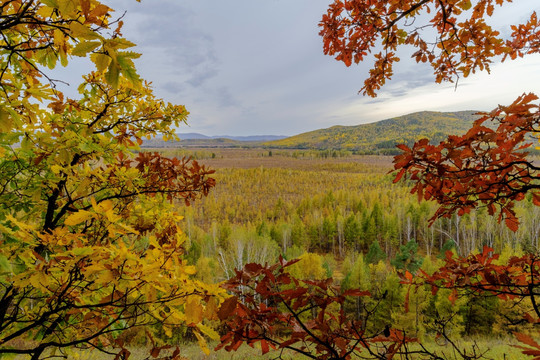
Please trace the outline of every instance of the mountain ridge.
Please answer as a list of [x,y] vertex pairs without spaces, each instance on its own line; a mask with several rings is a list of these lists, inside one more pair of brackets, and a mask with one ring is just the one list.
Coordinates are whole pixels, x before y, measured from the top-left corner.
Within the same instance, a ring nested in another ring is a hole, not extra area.
[[426,136],[431,142],[436,143],[441,141],[451,134],[464,134],[478,117],[476,109],[467,111],[449,112],[421,111],[366,124],[342,126],[338,125],[323,129],[315,130],[282,139],[264,143],[263,145],[272,148],[299,149],[344,150],[365,153],[394,154],[398,151],[394,146],[401,143],[410,144]]
[[421,111],[365,124],[353,125],[335,125],[327,128],[314,130],[288,137],[275,135],[233,136],[209,136],[198,133],[177,133],[181,141],[170,141],[166,142],[159,138],[145,141],[142,146],[146,148],[196,147],[219,148],[260,147],[272,149],[305,149],[328,150],[343,150],[363,154],[374,154],[393,155],[397,153],[396,145],[402,143],[410,145],[421,138],[426,137],[433,143],[438,143],[451,134],[457,135],[462,134],[469,130],[478,116],[476,110],[451,112]]

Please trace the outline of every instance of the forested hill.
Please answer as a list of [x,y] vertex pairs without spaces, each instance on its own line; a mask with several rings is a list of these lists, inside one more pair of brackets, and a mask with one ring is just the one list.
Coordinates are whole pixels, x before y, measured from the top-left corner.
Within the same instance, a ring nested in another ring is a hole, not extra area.
[[393,154],[397,151],[394,145],[402,143],[411,144],[416,140],[427,136],[432,142],[438,143],[450,134],[463,134],[471,127],[472,123],[478,116],[473,115],[478,111],[444,112],[423,111],[381,121],[374,123],[365,124],[354,126],[334,126],[330,128],[317,130],[300,134],[284,139],[265,143],[265,146],[281,148],[296,148],[348,150],[370,153]]

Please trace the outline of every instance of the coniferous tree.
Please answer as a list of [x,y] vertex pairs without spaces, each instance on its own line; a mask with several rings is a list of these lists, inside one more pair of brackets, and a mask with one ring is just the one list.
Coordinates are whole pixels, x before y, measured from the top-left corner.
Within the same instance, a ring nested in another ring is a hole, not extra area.
[[376,264],[380,261],[382,261],[386,260],[386,255],[385,253],[380,246],[380,245],[378,241],[374,241],[370,246],[366,255],[366,262],[370,264]]
[[391,262],[392,265],[398,269],[407,270],[412,273],[416,273],[416,271],[422,266],[423,259],[418,253],[418,246],[417,242],[413,239],[404,245],[400,246],[400,251],[396,256]]

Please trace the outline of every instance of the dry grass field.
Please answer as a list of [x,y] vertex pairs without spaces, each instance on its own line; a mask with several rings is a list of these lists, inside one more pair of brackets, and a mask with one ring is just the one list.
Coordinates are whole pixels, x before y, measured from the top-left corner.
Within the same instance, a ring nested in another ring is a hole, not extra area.
[[[285,352],[281,353],[274,351],[262,356],[259,347],[252,348],[244,345],[235,352],[227,352],[223,350],[217,351],[211,351],[210,355],[205,355],[195,343],[188,343],[186,344],[180,344],[180,354],[184,359],[195,360],[266,360],[279,358],[280,353],[283,360],[298,360],[307,359],[306,357]],[[516,342],[512,339],[477,339],[473,340],[463,340],[459,343],[460,349],[466,348],[469,352],[474,346],[478,348],[476,354],[484,354],[481,359],[492,360],[514,360],[527,359],[518,348],[508,345]],[[111,357],[98,352],[99,351],[71,351],[66,354],[68,359],[81,360],[104,360],[111,359]],[[436,350],[441,357],[446,360],[462,359],[448,346],[440,346],[434,343],[428,343],[427,346],[432,350]],[[130,360],[149,360],[154,358],[150,356],[148,349],[138,348],[132,348],[131,353]],[[403,359],[427,359],[412,356],[407,358],[403,357]],[[23,360],[25,357],[16,357],[15,360]],[[161,355],[165,356],[167,355],[164,351]],[[395,360],[402,360],[399,357]]]
[[259,167],[270,168],[281,168],[305,170],[311,170],[327,166],[331,164],[341,165],[346,164],[362,164],[368,169],[380,171],[389,171],[392,167],[392,156],[370,155],[353,155],[351,154],[343,156],[325,156],[327,153],[319,151],[297,150],[281,150],[226,148],[219,148],[217,149],[145,149],[145,151],[160,151],[166,156],[191,156],[200,162],[214,169],[229,168],[242,168],[246,169]]

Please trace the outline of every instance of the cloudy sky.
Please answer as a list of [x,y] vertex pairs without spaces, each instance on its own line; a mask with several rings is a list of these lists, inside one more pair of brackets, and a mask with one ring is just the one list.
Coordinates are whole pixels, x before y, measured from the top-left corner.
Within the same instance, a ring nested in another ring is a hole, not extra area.
[[[423,110],[452,111],[477,109],[487,110],[510,102],[523,92],[540,92],[540,55],[493,66],[491,75],[483,73],[461,79],[457,88],[452,84],[434,84],[431,68],[408,61],[411,51],[400,54],[403,61],[396,69],[394,77],[374,99],[357,94],[371,63],[348,67],[322,54],[322,43],[317,25],[331,0],[143,0],[140,4],[133,0],[103,1],[117,10],[117,15],[125,11],[124,36],[138,45],[135,50],[143,54],[136,64],[141,75],[153,83],[156,94],[170,102],[186,105],[190,112],[189,127],[180,128],[178,132],[198,132],[208,135],[290,135],[335,125],[356,125]],[[534,10],[540,10],[539,0],[520,0],[496,14],[495,23],[500,24],[526,18]]]

